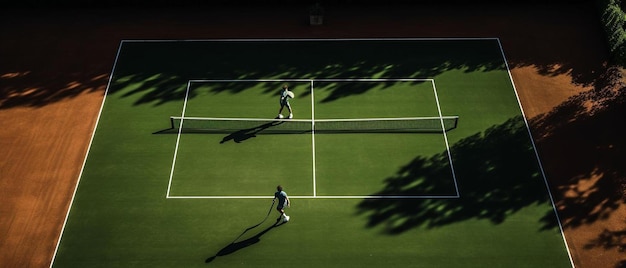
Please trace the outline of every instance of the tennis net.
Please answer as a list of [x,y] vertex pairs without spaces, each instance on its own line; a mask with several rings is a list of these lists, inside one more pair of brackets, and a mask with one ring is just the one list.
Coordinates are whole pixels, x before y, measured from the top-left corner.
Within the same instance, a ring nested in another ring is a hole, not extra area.
[[190,117],[178,117],[172,116],[170,118],[172,130],[179,130],[183,133],[232,133],[238,131],[259,134],[276,134],[309,133],[314,131],[316,133],[387,133],[391,132],[396,133],[442,132],[451,130],[457,127],[459,116],[426,117],[382,118],[344,119],[264,119],[242,118],[212,118]]

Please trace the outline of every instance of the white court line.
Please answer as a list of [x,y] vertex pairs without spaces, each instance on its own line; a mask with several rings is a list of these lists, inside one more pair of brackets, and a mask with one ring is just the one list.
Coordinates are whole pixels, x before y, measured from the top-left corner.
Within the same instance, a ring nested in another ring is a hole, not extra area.
[[452,174],[454,184],[457,198],[459,195],[460,197],[460,194],[457,181],[451,153],[446,131],[445,130],[445,125],[444,123],[441,109],[438,95],[434,79],[432,81],[433,90],[439,115],[441,126],[443,131],[443,135],[447,153]]
[[172,163],[169,180],[166,194],[166,198],[169,198],[175,167],[178,151],[180,142],[181,134],[183,129],[185,110],[186,112],[187,102],[188,98],[190,89],[191,82],[189,81],[188,81],[182,110],[181,115],[181,117],[180,126],[178,130],[175,148]]
[[554,198],[550,190],[550,188],[539,154],[528,122],[520,99],[514,82],[512,76],[502,45],[499,39],[496,39],[498,43],[501,53],[504,62],[507,70],[510,81],[512,86],[526,127],[534,152],[547,192],[549,196],[556,219],[567,251],[571,266],[575,268],[575,265],[565,236],[564,231],[558,210],[555,203]]
[[311,125],[312,133],[311,131],[312,151],[312,177],[313,197],[317,196],[316,185],[316,155],[315,132],[315,108],[314,102],[315,104],[314,93],[314,80],[310,80],[311,102]]
[[[313,192],[313,196],[290,196],[290,198],[306,198],[357,199],[428,199],[444,198],[447,199],[460,197],[457,180],[455,173],[448,141],[445,131],[445,127],[442,114],[436,89],[434,79],[425,78],[347,78],[345,79],[194,79],[188,81],[187,90],[185,96],[181,120],[181,127],[184,119],[208,119],[197,117],[184,117],[190,89],[192,83],[209,83],[214,82],[221,83],[225,82],[229,83],[234,82],[309,82],[311,87],[311,99],[312,119],[286,119],[292,121],[311,122],[312,126],[312,159],[313,169],[312,173]],[[315,122],[345,120],[345,121],[390,120],[423,119],[434,119],[432,118],[440,119],[443,132],[446,149],[450,164],[456,195],[434,196],[430,195],[400,196],[356,195],[350,196],[321,196],[317,195],[316,186],[315,127]],[[314,81],[327,82],[426,82],[430,81],[432,84],[439,117],[412,117],[390,118],[371,118],[349,119],[315,119],[314,100]],[[229,199],[268,198],[263,196],[174,196],[170,195],[170,188],[174,172],[174,168],[180,137],[182,133],[182,128],[179,128],[175,152],[168,187],[166,198],[171,199]],[[255,120],[264,121],[269,119],[257,118],[211,118],[219,120]]]
[[197,83],[224,82],[228,83],[229,82],[308,82],[312,81],[327,82],[426,82],[435,80],[430,78],[367,78],[348,78],[326,79],[320,79],[314,78],[316,79],[196,79],[188,80],[192,83]]
[[67,208],[67,213],[66,213],[61,231],[59,234],[55,248],[49,267],[53,267],[59,248],[62,238],[66,228],[70,213],[72,207],[74,203],[78,189],[80,183],[85,169],[87,160],[93,143],[97,128],[99,124],[102,114],[107,96],[110,89],[111,83],[119,58],[122,46],[122,42],[121,41],[116,54],[115,59],[109,78],[104,94],[98,114],[91,136],[89,143],[79,174],[76,184],[73,191],[71,200]]
[[270,42],[274,41],[283,42],[306,41],[319,41],[332,42],[355,41],[468,41],[477,40],[475,41],[484,40],[498,40],[498,38],[492,37],[452,37],[448,38],[444,37],[425,37],[421,38],[416,38],[242,38],[238,39],[234,38],[214,39],[128,39],[122,40],[122,42],[135,43],[156,43],[160,42],[164,43],[181,42]]
[[423,79],[415,78],[338,78],[336,79],[315,79],[315,81],[326,82],[423,82],[432,81],[435,79],[427,78],[421,78]]
[[189,80],[189,82],[194,83],[205,83],[214,82],[219,83],[240,82],[308,82],[312,80],[310,79],[191,79],[193,80]]

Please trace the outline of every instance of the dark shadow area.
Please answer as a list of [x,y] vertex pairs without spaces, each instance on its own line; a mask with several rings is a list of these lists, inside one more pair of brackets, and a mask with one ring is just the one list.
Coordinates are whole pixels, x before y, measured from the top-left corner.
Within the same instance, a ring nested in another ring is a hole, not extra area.
[[[276,223],[261,231],[252,237],[239,242],[235,242],[236,240],[231,243],[217,252],[215,255],[210,257],[205,260],[205,263],[209,263],[213,261],[218,257],[226,256],[244,248],[251,246],[260,242],[261,236],[265,234],[271,230],[285,223],[281,221],[277,221]],[[252,228],[247,228],[242,235],[246,232]],[[242,236],[240,235],[238,238]]]
[[[618,207],[626,202],[626,138],[626,88],[622,71],[616,68],[612,68],[598,77],[593,89],[572,97],[549,113],[534,118],[530,123],[542,157],[548,159],[545,166],[563,225],[567,228],[575,228],[607,219]],[[597,239],[584,246],[588,249],[600,247],[606,249],[623,248],[626,229],[618,226],[611,230],[605,230],[598,234]],[[616,267],[622,267],[626,260],[622,260]]]
[[[256,135],[261,133],[266,134],[291,134],[310,133],[310,131],[302,130],[271,130],[275,127],[291,122],[287,119],[265,120],[223,120],[219,119],[213,120],[202,120],[186,119],[183,125],[183,129],[180,129],[180,119],[174,119],[170,118],[170,128],[165,129],[154,132],[151,134],[178,134],[179,132],[183,134],[228,134],[219,143],[224,143],[231,140],[237,143],[256,137]],[[248,127],[240,129],[234,128],[233,124],[240,126],[249,126],[253,124],[258,124],[252,127]],[[265,123],[260,124],[258,123],[266,121]]]
[[[601,233],[599,234],[597,238],[589,242],[584,248],[590,248],[601,247],[605,249],[617,249],[621,252],[626,251],[626,229],[618,231],[611,231],[606,229]],[[623,260],[623,263],[626,263],[626,260]],[[618,264],[617,267],[623,267]]]
[[[626,139],[626,88],[622,71],[616,68],[609,68],[593,80],[593,89],[572,97],[548,113],[539,116],[529,121],[536,144],[543,161],[543,165],[561,222],[565,229],[588,225],[608,218],[626,199],[626,167],[624,163]],[[396,234],[418,227],[433,228],[469,219],[486,219],[496,224],[504,222],[508,216],[525,207],[550,202],[524,125],[521,118],[514,118],[503,124],[466,138],[453,145],[451,150],[459,181],[460,199],[404,200],[365,200],[358,205],[358,213],[368,217],[368,227],[384,226],[387,233]],[[377,195],[410,193],[449,187],[443,179],[448,176],[449,165],[445,152],[428,158],[418,157],[386,180],[387,185]],[[585,249],[624,250],[626,229],[621,226],[611,229],[605,229],[585,245]],[[539,219],[543,224],[543,229],[554,229],[558,223],[552,211],[546,211],[545,217]],[[625,260],[615,262],[615,267],[624,267]]]
[[274,121],[276,122],[271,122],[263,124],[253,128],[245,129],[234,132],[224,137],[220,142],[220,144],[222,144],[231,140],[235,142],[235,143],[239,143],[248,139],[256,137],[256,134],[269,128],[280,124],[285,123],[280,121]]
[[[323,1],[304,1],[282,0],[266,0],[262,1],[254,0],[216,0],[212,1],[190,0],[130,0],[89,1],[71,0],[61,0],[50,2],[43,2],[39,0],[24,0],[20,1],[8,1],[7,7],[31,7],[50,8],[73,7],[87,8],[94,7],[140,7],[144,8],[151,7],[175,7],[180,6],[184,7],[197,8],[222,6],[249,7],[258,7],[269,6],[271,7],[301,5],[307,6],[313,3],[323,3],[325,7],[348,6],[352,5],[361,6],[379,6],[381,1],[371,0],[345,0]],[[467,4],[469,1],[456,0],[423,0],[418,3],[424,5],[460,5]],[[409,0],[386,0],[385,5],[405,6],[408,7],[415,5],[415,1]],[[553,3],[567,4],[585,2],[585,0],[554,0]],[[491,4],[491,1],[481,0],[470,1],[474,5],[479,4]],[[527,0],[523,3],[531,4],[545,2],[540,0]]]
[[459,116],[447,116],[446,117],[412,118],[345,119],[325,120],[291,119],[254,119],[232,118],[187,118],[183,120],[179,117],[170,117],[170,128],[157,131],[153,134],[203,133],[208,134],[230,134],[223,138],[222,143],[232,140],[238,143],[244,140],[255,137],[259,134],[304,134],[314,132],[318,134],[365,133],[392,133],[397,134],[408,133],[439,133],[448,132],[457,128]]
[[120,41],[99,37],[94,33],[94,29],[103,25],[104,21],[98,19],[90,20],[80,12],[52,12],[48,10],[18,10],[2,9],[0,13],[0,39],[7,41],[0,44],[0,57],[3,61],[0,65],[0,110],[18,107],[41,107],[77,97],[89,93],[99,92],[101,96],[108,83],[112,64],[115,59],[115,48]]
[[[168,102],[181,100],[185,97],[187,81],[194,78],[234,80],[210,84],[212,93],[227,92],[234,94],[250,89],[251,84],[239,81],[247,79],[262,79],[270,77],[281,77],[287,79],[346,79],[380,77],[391,78],[415,78],[434,77],[448,70],[461,70],[465,72],[502,70],[506,69],[497,39],[474,39],[451,42],[447,40],[381,40],[339,41],[335,40],[319,41],[225,41],[211,42],[207,41],[193,42],[127,42],[122,44],[113,84],[108,93],[113,94],[122,89],[132,86],[134,89],[123,93],[124,97],[139,95],[136,105],[147,104],[159,105]],[[328,102],[350,96],[364,94],[381,83],[338,83],[323,89],[330,93],[321,102]],[[280,83],[263,83],[264,94],[274,94]],[[383,88],[390,88],[395,82],[384,82]],[[188,98],[192,98],[198,93],[191,89]],[[307,92],[299,94],[306,95],[311,93]]]
[[[297,23],[307,19],[307,4],[236,6],[206,5],[200,8],[184,8],[188,3],[167,10],[154,8],[161,5],[178,6],[170,2],[151,3],[152,9],[139,8],[134,4],[112,3],[121,8],[8,10],[0,12],[3,28],[0,36],[4,41],[0,53],[3,63],[0,67],[0,109],[23,106],[39,107],[89,92],[104,91],[120,40],[154,38],[164,39],[249,38],[336,38],[421,36],[426,37],[500,37],[511,68],[533,66],[544,76],[570,75],[575,84],[589,85],[604,68],[602,58],[605,45],[598,18],[592,3],[568,1],[570,5],[528,3],[520,4],[485,5],[451,2],[455,5],[428,3],[403,3],[397,6],[347,2],[327,7],[327,21],[333,25],[314,28]],[[444,49],[442,53],[432,53],[419,44],[402,42],[392,48],[387,47],[384,42],[373,42],[365,48],[353,48],[349,43],[331,50],[315,42],[294,49],[291,42],[257,44],[247,47],[232,42],[232,48],[223,52],[200,46],[177,46],[182,42],[172,42],[169,49],[163,45],[149,46],[126,43],[122,48],[114,91],[128,85],[141,85],[128,94],[141,94],[137,104],[152,103],[156,105],[182,97],[187,79],[248,79],[273,77],[286,78],[361,78],[365,77],[414,78],[434,77],[446,70],[460,69],[468,71],[504,69],[500,49],[495,43],[483,47],[469,43],[454,51]],[[325,101],[330,101],[369,90],[367,86],[347,91],[339,85]],[[233,83],[226,83],[215,91],[238,92],[245,89]],[[437,21],[436,26],[424,22]]]
[[[549,197],[529,137],[528,131],[521,116],[513,118],[502,124],[494,126],[481,133],[477,133],[461,140],[451,147],[454,167],[458,181],[459,198],[449,199],[391,200],[363,200],[358,206],[358,213],[368,216],[368,227],[383,226],[388,234],[398,234],[417,227],[434,228],[470,219],[481,219],[488,220],[495,224],[499,224],[505,221],[507,217],[528,206],[549,203]],[[454,187],[450,172],[450,164],[446,151],[428,158],[418,157],[403,167],[393,176],[385,179],[386,187],[374,195],[413,195],[417,193],[448,191]],[[549,210],[541,220],[545,229],[550,229],[557,225],[553,210]]]

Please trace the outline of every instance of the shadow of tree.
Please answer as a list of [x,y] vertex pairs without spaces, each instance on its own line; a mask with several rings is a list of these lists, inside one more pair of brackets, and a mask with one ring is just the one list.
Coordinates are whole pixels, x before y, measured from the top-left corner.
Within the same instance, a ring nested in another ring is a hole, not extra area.
[[[588,248],[601,247],[607,249],[617,249],[621,252],[626,251],[626,229],[617,231],[612,231],[605,229],[599,234],[597,238],[589,242],[584,248]],[[623,267],[618,264],[617,267]],[[626,262],[624,259],[623,262]]]
[[[625,156],[626,119],[626,88],[622,71],[617,68],[610,68],[595,81],[594,89],[572,97],[548,113],[539,116],[529,121],[538,150],[544,160],[544,170],[549,181],[561,222],[564,228],[574,228],[608,218],[616,209],[626,201],[626,167],[624,163]],[[496,224],[504,222],[507,217],[527,206],[550,202],[526,128],[520,116],[458,141],[451,148],[454,166],[457,174],[460,199],[394,200],[364,200],[358,206],[358,213],[368,216],[368,227],[384,226],[387,233],[395,235],[416,227],[434,228],[469,219],[486,219]],[[386,179],[386,187],[376,195],[410,195],[449,186],[445,179],[450,170],[445,151],[429,158],[418,157],[400,169],[397,174]],[[586,244],[584,248],[624,249],[626,228],[610,230],[605,229],[593,240]],[[542,230],[556,227],[558,223],[552,211],[548,211],[540,220],[543,224]],[[626,260],[621,260],[615,267],[623,267]]]
[[[625,146],[626,128],[626,87],[622,71],[618,68],[609,68],[606,72],[599,76],[592,90],[573,96],[549,113],[537,117],[530,121],[541,155],[550,160],[546,166],[546,172],[550,178],[552,191],[555,195],[556,203],[564,228],[574,228],[608,218],[618,207],[626,202],[626,166],[624,162],[626,158]],[[606,249],[623,248],[626,228],[614,230],[605,230],[598,234],[597,238],[585,245],[586,249],[597,247]],[[624,267],[625,259],[615,266]],[[558,168],[566,165],[568,168]]]
[[[184,98],[187,81],[191,79],[212,79],[233,80],[212,84],[212,92],[229,92],[235,94],[250,88],[248,83],[239,82],[248,79],[312,79],[316,78],[333,79],[368,78],[415,78],[434,77],[448,70],[462,70],[466,72],[500,70],[505,70],[506,66],[502,58],[498,41],[494,39],[475,39],[456,42],[444,40],[380,40],[340,41],[336,40],[280,41],[266,40],[262,41],[136,42],[126,42],[122,45],[113,85],[108,93],[113,94],[132,85],[134,89],[125,92],[123,96],[139,95],[136,105],[151,103],[157,105]],[[321,101],[327,102],[350,96],[364,93],[380,84],[362,83],[357,86],[340,83],[326,89],[331,93]],[[273,83],[265,83],[263,93],[274,94],[278,87]],[[394,82],[388,82],[383,87],[390,87]],[[194,98],[195,92],[191,91],[189,97]]]
[[[568,154],[566,161],[571,161],[571,169],[563,170],[548,170],[554,175],[556,184],[554,190],[562,193],[560,206],[568,209],[562,211],[565,217],[565,223],[575,227],[587,221],[593,221],[599,218],[609,210],[614,209],[617,204],[624,201],[626,180],[626,171],[623,163],[626,131],[626,123],[622,120],[626,115],[626,87],[623,83],[622,73],[617,69],[611,69],[604,76],[600,78],[594,90],[588,91],[573,97],[562,104],[549,114],[536,118],[531,121],[538,142],[541,146],[543,154],[550,156],[557,154]],[[577,215],[581,214],[594,216],[585,220],[578,219]],[[582,182],[587,182],[587,186],[581,186]]]
[[[109,76],[105,73],[96,73],[92,72],[72,75],[63,74],[63,76],[71,76],[64,80],[50,80],[50,77],[60,75],[55,71],[34,72],[30,71],[22,72],[8,72],[0,73],[0,109],[5,109],[24,106],[29,107],[41,107],[53,103],[67,99],[75,98],[84,93],[99,92],[104,91]],[[91,77],[88,82],[83,80],[86,75]]]
[[[435,228],[461,221],[472,219],[485,219],[497,224],[504,222],[507,217],[527,206],[550,202],[545,186],[523,118],[519,116],[511,119],[500,125],[493,126],[482,133],[477,133],[461,140],[450,148],[458,181],[459,198],[448,199],[392,200],[364,200],[358,206],[358,213],[368,216],[368,227],[382,225],[389,234],[401,233],[415,227]],[[386,179],[386,187],[375,195],[411,195],[439,188],[451,187],[450,165],[446,151],[426,159],[419,157],[400,169],[397,174]],[[542,220],[546,229],[556,226],[556,218],[552,216],[554,211],[548,211]]]

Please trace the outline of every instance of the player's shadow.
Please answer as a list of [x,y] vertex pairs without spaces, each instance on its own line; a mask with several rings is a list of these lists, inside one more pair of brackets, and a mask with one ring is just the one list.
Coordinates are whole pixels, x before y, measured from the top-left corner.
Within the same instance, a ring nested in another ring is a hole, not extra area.
[[255,137],[258,133],[267,129],[284,123],[284,121],[273,121],[251,128],[239,130],[228,135],[223,138],[219,143],[222,144],[231,140],[237,143],[241,143],[241,142]]
[[[220,250],[213,256],[210,257],[205,260],[205,263],[209,263],[213,261],[218,257],[226,256],[244,248],[251,246],[260,242],[260,238],[265,234],[271,230],[285,223],[281,221],[276,221],[276,223],[261,231],[252,237],[238,242],[234,241]],[[247,228],[245,232],[252,228]]]

